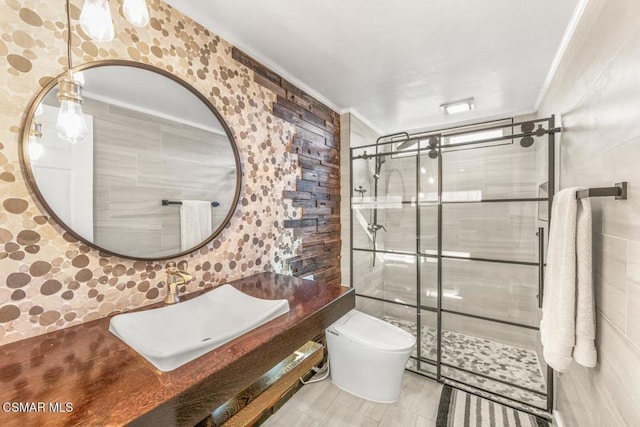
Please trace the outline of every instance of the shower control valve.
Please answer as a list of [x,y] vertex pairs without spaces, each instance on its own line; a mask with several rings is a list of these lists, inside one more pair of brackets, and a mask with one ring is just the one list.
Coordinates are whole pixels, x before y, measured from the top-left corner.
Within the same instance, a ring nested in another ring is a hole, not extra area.
[[368,226],[368,230],[371,232],[376,232],[380,230],[381,229],[387,232],[386,228],[383,225],[379,224],[371,224]]
[[360,185],[356,188],[354,188],[354,191],[360,193],[362,197],[363,196],[365,195],[363,194],[367,192],[367,190]]

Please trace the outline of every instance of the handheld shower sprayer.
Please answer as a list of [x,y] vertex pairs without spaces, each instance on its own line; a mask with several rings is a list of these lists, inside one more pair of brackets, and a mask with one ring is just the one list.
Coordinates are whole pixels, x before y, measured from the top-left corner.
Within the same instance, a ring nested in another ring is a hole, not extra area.
[[376,164],[375,168],[374,175],[373,174],[374,179],[379,179],[381,175],[380,176],[382,164],[386,162],[386,156],[379,156],[377,157],[376,158]]

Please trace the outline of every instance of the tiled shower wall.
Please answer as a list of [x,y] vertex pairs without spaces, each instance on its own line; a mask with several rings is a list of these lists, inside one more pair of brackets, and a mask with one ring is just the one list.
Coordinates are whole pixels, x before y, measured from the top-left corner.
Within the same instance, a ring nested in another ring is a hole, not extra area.
[[640,271],[640,141],[640,86],[637,81],[640,70],[640,2],[633,0],[590,0],[587,5],[582,18],[560,64],[540,109],[540,114],[560,113],[563,129],[559,150],[559,168],[560,188],[577,186],[590,187],[612,186],[616,182],[629,181],[629,198],[625,201],[617,201],[612,198],[591,198],[594,215],[594,254],[598,363],[592,370],[574,364],[570,371],[557,380],[557,406],[567,427],[624,426],[640,425]]
[[[7,343],[160,301],[164,296],[164,262],[145,262],[122,259],[98,252],[75,240],[47,216],[31,193],[24,180],[19,159],[19,136],[25,112],[31,101],[45,84],[64,71],[66,62],[66,26],[65,1],[0,0],[1,28],[0,55],[7,60],[0,65],[0,110],[0,275],[0,343]],[[210,100],[230,127],[238,145],[243,169],[242,188],[238,206],[227,228],[209,244],[186,257],[195,280],[186,287],[189,292],[266,270],[287,272],[287,260],[305,249],[304,237],[285,227],[285,222],[299,219],[303,210],[283,197],[284,192],[294,190],[302,174],[297,155],[292,153],[293,138],[304,136],[317,142],[320,135],[274,116],[273,105],[285,84],[287,93],[297,93],[292,105],[301,105],[303,110],[322,110],[335,128],[339,127],[339,116],[282,79],[280,90],[234,57],[234,48],[216,35],[159,0],[149,0],[151,26],[141,29],[130,26],[118,11],[122,2],[110,1],[117,35],[111,43],[96,44],[85,36],[77,23],[82,2],[74,0],[71,7],[73,31],[73,55],[75,65],[98,60],[121,59],[151,64],[173,73],[193,86]],[[320,161],[306,163],[305,169],[325,172],[327,166]],[[329,217],[322,226],[340,230],[339,217]],[[337,268],[339,277],[339,254],[332,252]],[[320,234],[315,245],[305,247],[318,247],[326,234]],[[330,176],[327,182],[338,181]]]
[[[374,130],[351,113],[345,113],[341,115],[341,151],[342,155],[340,160],[341,172],[341,219],[342,227],[341,232],[342,244],[341,249],[343,256],[341,262],[342,282],[344,286],[351,286],[350,275],[350,235],[350,199],[351,195],[350,180],[351,163],[350,156],[350,148],[373,144],[380,135]],[[372,175],[371,171],[363,169],[363,170],[354,171],[354,186],[362,185],[369,188],[372,181]]]

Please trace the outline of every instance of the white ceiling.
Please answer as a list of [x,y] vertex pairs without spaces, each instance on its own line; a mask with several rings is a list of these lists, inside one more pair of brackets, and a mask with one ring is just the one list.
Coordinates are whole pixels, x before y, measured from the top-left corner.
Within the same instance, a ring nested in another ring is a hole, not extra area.
[[[579,0],[326,0],[313,2],[294,0],[165,0],[170,4],[191,17],[277,72],[340,111],[350,109],[380,132],[421,129],[502,116],[533,112],[560,47]],[[447,117],[439,108],[440,104],[475,96],[476,110]]]

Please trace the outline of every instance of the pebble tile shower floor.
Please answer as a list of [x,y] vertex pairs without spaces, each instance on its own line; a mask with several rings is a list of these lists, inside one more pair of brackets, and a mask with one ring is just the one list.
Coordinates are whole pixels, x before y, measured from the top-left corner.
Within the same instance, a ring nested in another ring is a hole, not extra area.
[[[458,367],[507,382],[517,384],[533,391],[528,391],[442,365],[442,374],[452,379],[509,397],[539,408],[544,408],[546,403],[546,388],[537,357],[534,351],[462,334],[444,330],[442,338],[442,363]],[[423,326],[421,336],[421,350],[422,356],[432,360],[436,360],[436,329]],[[416,323],[389,316],[382,316],[384,320],[405,330],[417,337],[417,330]],[[435,368],[422,362],[423,370],[425,366]],[[508,402],[513,406],[523,406]]]

